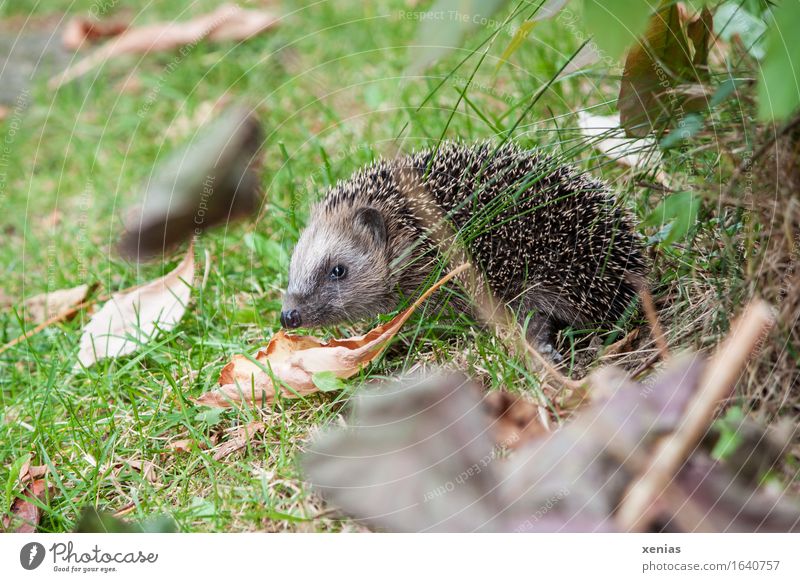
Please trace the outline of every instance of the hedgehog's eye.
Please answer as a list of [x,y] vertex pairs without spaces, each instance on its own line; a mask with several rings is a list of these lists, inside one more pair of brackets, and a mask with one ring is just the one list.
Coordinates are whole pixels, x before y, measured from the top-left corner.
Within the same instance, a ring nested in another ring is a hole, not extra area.
[[343,265],[336,265],[330,272],[330,278],[333,280],[339,280],[344,278],[347,274],[347,267]]

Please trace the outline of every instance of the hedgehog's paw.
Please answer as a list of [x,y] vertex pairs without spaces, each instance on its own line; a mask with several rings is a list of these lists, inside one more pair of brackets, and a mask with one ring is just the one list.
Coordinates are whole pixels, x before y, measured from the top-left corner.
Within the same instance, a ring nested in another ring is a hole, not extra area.
[[559,364],[564,361],[564,358],[551,343],[539,343],[537,347],[537,351],[544,356],[549,358],[552,361],[557,364]]

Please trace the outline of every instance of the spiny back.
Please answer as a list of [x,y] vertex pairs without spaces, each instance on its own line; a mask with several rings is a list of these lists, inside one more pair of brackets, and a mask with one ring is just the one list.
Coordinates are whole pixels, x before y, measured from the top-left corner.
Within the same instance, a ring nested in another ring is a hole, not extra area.
[[444,142],[439,147],[417,152],[395,160],[380,160],[333,187],[318,210],[335,214],[343,206],[363,205],[377,208],[384,214],[390,234],[406,243],[410,238],[423,236],[425,229],[419,219],[418,198],[410,199],[397,185],[402,171],[414,170],[429,194],[447,215],[496,294],[508,301],[524,296],[536,296],[564,318],[583,323],[613,321],[620,317],[636,294],[635,284],[646,272],[640,241],[630,217],[604,184],[546,155],[507,144],[498,148],[490,142],[471,144]]

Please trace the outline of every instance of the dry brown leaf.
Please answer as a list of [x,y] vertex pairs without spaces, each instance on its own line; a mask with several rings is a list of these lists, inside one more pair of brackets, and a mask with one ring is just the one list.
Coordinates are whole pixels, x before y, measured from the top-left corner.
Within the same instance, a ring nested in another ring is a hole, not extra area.
[[83,330],[76,366],[90,366],[100,359],[128,354],[147,342],[159,331],[168,331],[175,327],[184,314],[190,298],[195,269],[193,248],[191,244],[185,257],[175,270],[164,276],[129,292],[114,295],[92,318]]
[[236,429],[228,440],[218,446],[213,455],[214,461],[219,461],[230,454],[243,448],[247,445],[251,438],[258,434],[263,433],[266,427],[262,421],[254,421]]
[[36,499],[42,503],[46,503],[52,492],[52,488],[48,486],[44,479],[33,480],[25,490],[22,496],[16,498],[12,504],[9,514],[3,517],[2,523],[3,528],[6,532],[13,523],[22,522],[12,530],[16,533],[31,533],[35,532],[41,518],[41,509],[31,500]]
[[109,20],[99,20],[82,17],[75,17],[69,21],[62,34],[62,42],[65,48],[69,50],[76,50],[82,47],[86,43],[94,42],[101,39],[119,35],[128,29],[129,24],[124,21],[115,19]]
[[31,466],[31,459],[30,454],[20,468],[17,482],[20,489],[23,489],[27,484],[43,477],[49,472],[49,467],[46,465]]
[[[176,453],[186,453],[193,452],[195,446],[200,450],[206,450],[210,447],[205,442],[199,441],[189,438],[174,440],[166,446],[167,450],[170,450]],[[214,433],[209,436],[208,439],[212,446],[216,446],[218,439],[218,434]]]
[[82,302],[88,293],[90,285],[84,284],[73,288],[67,289],[63,289],[47,293],[40,294],[25,300],[23,306],[29,317],[35,323],[41,323],[53,317],[61,315]]
[[197,404],[213,407],[228,407],[240,402],[270,402],[276,393],[273,377],[279,380],[281,393],[286,398],[300,397],[319,391],[313,380],[314,373],[329,372],[342,379],[353,376],[378,356],[418,306],[443,285],[467,268],[470,264],[465,264],[452,271],[428,290],[407,309],[385,324],[376,327],[364,335],[348,338],[323,341],[315,337],[288,334],[281,330],[274,335],[266,348],[258,351],[253,359],[237,354],[222,370],[219,381],[220,386],[218,390],[206,393],[195,400]]
[[[168,444],[166,449],[176,452],[180,453],[184,453],[191,452],[195,441],[192,439],[179,439]],[[197,446],[202,449],[203,448],[198,442]]]
[[[652,16],[642,42],[636,43],[627,54],[618,100],[621,122],[628,137],[644,137],[653,130],[665,127],[677,114],[672,103],[677,99],[672,90],[675,86],[688,83],[698,84],[707,77],[709,48],[713,35],[713,17],[707,7],[697,14],[690,14],[684,5],[679,2],[666,5]],[[708,100],[685,98],[681,100],[682,112],[697,111],[707,106]]]
[[[135,54],[144,54],[175,49],[187,45],[192,45],[204,39],[216,41],[245,40],[275,26],[279,18],[265,11],[243,9],[235,5],[226,4],[212,12],[184,22],[162,22],[140,27],[129,28],[85,58],[72,65],[59,75],[51,79],[48,86],[56,88],[87,73],[87,72],[111,59],[124,55]],[[64,43],[74,43],[77,34],[73,31],[70,38],[64,39]]]
[[522,396],[503,391],[495,391],[487,394],[484,398],[483,402],[491,418],[491,425],[496,443],[511,449],[515,449],[536,439],[550,434],[539,420],[539,407]]

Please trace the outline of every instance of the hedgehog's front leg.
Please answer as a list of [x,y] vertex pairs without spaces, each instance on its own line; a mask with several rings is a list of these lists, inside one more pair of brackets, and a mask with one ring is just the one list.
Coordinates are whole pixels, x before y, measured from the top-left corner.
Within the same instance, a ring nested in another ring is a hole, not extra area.
[[552,319],[543,313],[536,311],[529,314],[521,313],[519,315],[520,324],[525,330],[527,342],[543,355],[549,358],[556,363],[560,363],[564,359],[554,346],[554,331]]

